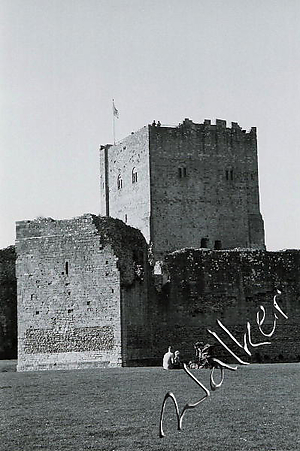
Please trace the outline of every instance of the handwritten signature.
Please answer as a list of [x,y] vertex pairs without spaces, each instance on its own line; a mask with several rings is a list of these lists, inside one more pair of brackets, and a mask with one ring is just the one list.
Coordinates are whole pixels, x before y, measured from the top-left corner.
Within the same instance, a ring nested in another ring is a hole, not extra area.
[[[170,397],[174,403],[177,419],[177,429],[182,431],[182,422],[186,411],[196,407],[207,398],[210,396],[210,392],[189,370],[185,362],[183,365],[183,369],[187,374],[190,377],[203,389],[204,395],[201,399],[193,403],[187,403],[185,405],[180,413],[177,401],[175,396],[171,391],[167,392],[164,398],[161,411],[159,429],[159,435],[161,438],[165,436],[163,429],[163,419],[166,402]],[[256,321],[259,331],[264,337],[271,338],[275,331],[278,318],[277,313],[278,313],[288,320],[288,317],[282,310],[278,304],[276,299],[282,293],[278,289],[276,294],[273,299],[273,326],[271,332],[267,333],[262,330],[263,325],[266,317],[266,313],[265,309],[261,304],[259,307],[256,316]],[[210,377],[210,387],[212,391],[217,390],[222,384],[224,380],[225,374],[224,370],[237,371],[237,366],[233,367],[216,358],[211,358],[211,363],[212,367]],[[253,343],[251,337],[251,327],[250,322],[246,322],[246,331],[243,336],[243,343],[240,343],[224,325],[220,320],[216,320],[219,326],[233,341],[237,345],[245,351],[250,356],[252,355],[249,349],[249,345],[253,348],[271,344],[270,341],[261,342],[257,343]],[[248,365],[251,363],[241,359],[226,345],[216,332],[206,329],[237,361],[239,363],[243,365]],[[215,369],[220,369],[220,382],[216,383],[214,379],[214,373]]]

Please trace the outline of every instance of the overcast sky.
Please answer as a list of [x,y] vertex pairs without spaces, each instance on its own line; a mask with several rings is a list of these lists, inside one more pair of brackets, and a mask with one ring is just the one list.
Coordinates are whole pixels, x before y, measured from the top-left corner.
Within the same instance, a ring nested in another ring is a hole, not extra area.
[[116,128],[118,140],[156,119],[165,124],[177,124],[187,117],[197,123],[217,118],[238,122],[242,128],[258,127],[258,133],[261,209],[265,222],[267,249],[300,248],[299,220],[300,164],[300,8],[299,0],[89,0],[0,0],[0,88],[1,190],[0,207],[1,219],[0,248],[13,244],[15,239],[15,221],[43,216],[59,219],[77,216],[89,212],[99,214],[99,172],[98,153],[99,145],[112,142],[112,112],[111,103],[113,96],[120,115]]

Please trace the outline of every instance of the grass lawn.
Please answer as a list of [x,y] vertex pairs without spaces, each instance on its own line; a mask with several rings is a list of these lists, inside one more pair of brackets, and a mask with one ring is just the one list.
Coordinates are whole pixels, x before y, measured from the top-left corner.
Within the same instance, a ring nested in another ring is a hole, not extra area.
[[[65,450],[79,451],[90,450],[106,451],[133,450],[176,450],[235,451],[246,450],[269,451],[300,451],[300,363],[240,366],[236,372],[226,372],[224,384],[199,406],[185,413],[182,432],[177,431],[175,413],[172,401],[168,400],[165,413],[164,430],[167,436],[161,439],[158,435],[160,410],[165,393],[170,390],[174,392],[181,409],[186,402],[196,401],[204,392],[181,370],[165,371],[160,368],[128,368],[88,370],[31,372],[19,373],[13,372],[11,362],[0,362],[0,451]],[[194,371],[208,388],[210,370]]]

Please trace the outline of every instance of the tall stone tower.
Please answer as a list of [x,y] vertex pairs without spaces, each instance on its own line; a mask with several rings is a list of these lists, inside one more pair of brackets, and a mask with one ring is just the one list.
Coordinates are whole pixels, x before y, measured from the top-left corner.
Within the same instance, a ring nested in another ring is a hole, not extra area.
[[121,219],[126,223],[141,230],[147,241],[153,245],[153,252],[156,259],[160,259],[165,253],[187,247],[217,249],[247,248],[254,249],[265,249],[264,226],[259,204],[259,194],[256,127],[252,127],[250,132],[246,132],[235,122],[228,128],[225,121],[217,119],[214,126],[209,119],[202,124],[196,124],[187,118],[176,127],[154,125],[149,125],[130,135],[114,146],[106,145],[100,147],[100,174],[101,214]]

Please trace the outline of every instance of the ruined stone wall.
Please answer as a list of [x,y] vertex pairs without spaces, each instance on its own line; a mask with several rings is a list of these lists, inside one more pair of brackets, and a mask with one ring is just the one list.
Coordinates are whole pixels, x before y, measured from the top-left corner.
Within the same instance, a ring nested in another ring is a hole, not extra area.
[[114,252],[118,257],[118,261],[117,266],[120,272],[120,297],[121,319],[122,355],[122,365],[127,366],[149,364],[152,357],[151,353],[152,319],[150,316],[148,291],[149,289],[149,279],[148,246],[141,232],[133,228],[126,225],[120,220],[109,218],[96,218],[97,229],[100,234],[106,236],[106,240],[110,243]]
[[17,283],[15,273],[15,262],[16,258],[14,245],[0,251],[0,359],[16,359],[17,355]]
[[[18,370],[57,369],[96,366],[114,366],[126,364],[127,360],[138,357],[142,352],[138,349],[133,349],[135,355],[131,355],[124,340],[131,338],[123,335],[121,324],[127,321],[123,318],[129,314],[122,304],[133,305],[133,309],[137,310],[135,303],[141,299],[144,285],[141,275],[145,270],[143,266],[144,256],[142,244],[147,245],[139,232],[112,218],[102,218],[91,215],[86,215],[70,220],[55,221],[49,218],[17,223],[17,239],[16,244],[17,256],[18,298]],[[139,320],[143,324],[142,310]]]
[[[161,357],[169,345],[181,351],[184,359],[189,360],[193,355],[193,345],[197,340],[216,345],[216,355],[227,361],[235,362],[232,356],[207,332],[207,328],[216,332],[225,343],[244,360],[261,362],[300,361],[300,251],[291,250],[274,252],[256,251],[205,251],[189,249],[175,252],[167,256],[165,261],[164,274],[157,282],[159,292],[153,304],[153,314],[156,319],[154,332],[153,355],[160,363]],[[277,288],[283,292],[278,299],[279,305],[288,316],[287,320],[277,313],[278,321],[274,335],[270,338],[271,344],[253,348],[251,357],[238,347],[216,323],[217,318],[229,329],[241,344],[248,320],[251,325],[251,335],[254,343],[269,341],[259,332],[256,321],[256,314],[261,304],[266,308],[266,319],[262,328],[268,334],[272,329],[273,322],[272,303]]]
[[[137,228],[142,232],[148,242],[150,239],[150,184],[149,161],[149,138],[148,127],[144,127],[106,150],[106,146],[100,147],[100,184],[101,214],[106,215],[108,210],[110,216],[116,218],[120,219],[127,224]],[[105,162],[105,153],[107,153],[107,162]],[[107,202],[109,202],[109,210],[107,208]]]
[[[186,247],[201,247],[230,249],[238,247],[243,248],[264,248],[264,233],[263,222],[260,214],[256,138],[256,131],[254,127],[247,133],[234,123],[227,129],[225,121],[217,120],[214,126],[207,120],[202,124],[195,124],[187,119],[176,128],[151,126],[150,131],[151,208],[152,212],[152,230],[155,253],[162,254]],[[207,240],[206,244],[202,239]]]
[[[147,257],[147,243],[140,232],[113,218],[86,215],[71,220],[55,221],[50,218],[18,222],[17,227],[18,327],[18,370],[76,368],[94,366],[137,365],[160,364],[162,356],[169,345],[181,351],[184,360],[193,359],[193,344],[197,341],[216,343],[216,355],[227,362],[234,360],[222,346],[207,331],[207,327],[216,333],[242,358],[258,362],[299,360],[300,312],[300,251],[267,252],[263,251],[218,251],[189,249],[176,251],[166,256],[161,274],[149,274]],[[271,331],[273,322],[272,303],[277,288],[283,292],[278,302],[289,318],[285,320],[279,313],[277,326],[270,345],[254,348],[251,358],[235,345],[216,323],[218,318],[241,343],[247,321],[251,323],[251,335],[254,343],[269,340],[260,334],[256,322],[256,314],[261,304],[266,308],[267,316],[263,327],[266,332]]]

